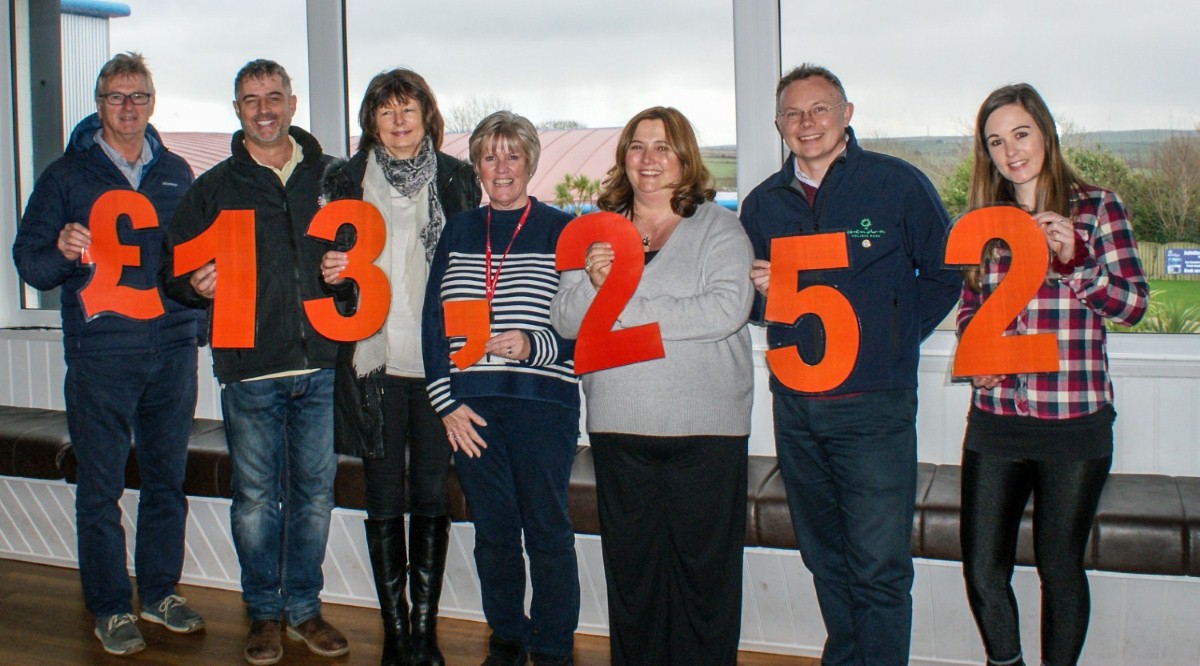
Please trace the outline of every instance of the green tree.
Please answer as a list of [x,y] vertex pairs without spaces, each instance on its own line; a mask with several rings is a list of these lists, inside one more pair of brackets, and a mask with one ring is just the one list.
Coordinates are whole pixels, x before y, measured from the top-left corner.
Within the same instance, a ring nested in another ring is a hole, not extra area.
[[579,216],[588,208],[594,206],[596,198],[599,193],[601,184],[599,180],[594,180],[583,174],[573,175],[567,172],[555,188],[555,205],[561,209]]
[[939,192],[943,204],[951,219],[955,219],[966,211],[969,184],[973,167],[973,155],[968,153],[959,163],[946,179]]

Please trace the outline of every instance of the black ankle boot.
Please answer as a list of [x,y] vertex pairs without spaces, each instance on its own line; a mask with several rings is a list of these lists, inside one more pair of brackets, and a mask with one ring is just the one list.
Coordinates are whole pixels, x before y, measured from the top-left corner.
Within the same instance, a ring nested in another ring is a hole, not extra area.
[[519,642],[499,638],[493,633],[489,639],[489,654],[481,666],[525,666],[528,662],[529,655],[523,645]]
[[409,606],[405,595],[406,581],[406,557],[404,521],[403,517],[389,520],[365,520],[368,547],[385,633],[381,666],[408,666],[411,662],[411,643],[409,627]]
[[448,516],[431,517],[412,515],[410,519],[410,557],[411,569],[410,594],[412,602],[411,621],[412,640],[411,663],[417,666],[444,666],[444,658],[437,645],[436,626],[438,608],[446,561],[450,523]]

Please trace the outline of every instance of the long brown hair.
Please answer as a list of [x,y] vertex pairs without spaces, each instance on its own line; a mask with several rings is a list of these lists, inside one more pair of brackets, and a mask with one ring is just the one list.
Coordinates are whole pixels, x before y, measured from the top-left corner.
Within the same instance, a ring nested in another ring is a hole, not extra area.
[[[973,152],[974,163],[968,190],[968,210],[999,203],[1018,203],[1014,186],[998,170],[990,155],[985,127],[989,118],[997,109],[1017,103],[1030,115],[1043,136],[1044,159],[1037,183],[1036,210],[1029,212],[1050,211],[1069,217],[1072,197],[1076,191],[1088,187],[1065,160],[1054,120],[1044,100],[1032,86],[1026,83],[1018,83],[995,89],[983,102],[978,112],[974,129]],[[970,267],[963,272],[969,287],[977,293],[980,289],[981,267]],[[990,242],[984,254],[985,258],[994,253],[994,245]]]
[[690,217],[702,202],[716,198],[712,175],[702,161],[695,132],[687,118],[675,108],[658,106],[649,108],[638,113],[624,127],[619,137],[616,152],[616,161],[603,180],[597,203],[600,210],[616,212],[628,217],[633,213],[634,195],[625,166],[625,157],[637,127],[643,120],[660,120],[664,124],[667,141],[680,161],[681,179],[674,186],[671,202],[672,212],[685,218]]

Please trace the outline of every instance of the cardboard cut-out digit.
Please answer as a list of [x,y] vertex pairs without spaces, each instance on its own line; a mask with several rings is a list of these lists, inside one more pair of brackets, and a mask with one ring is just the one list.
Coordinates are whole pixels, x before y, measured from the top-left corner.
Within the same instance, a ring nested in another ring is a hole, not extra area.
[[448,301],[443,304],[445,331],[447,337],[466,337],[464,346],[450,355],[450,359],[458,369],[464,370],[484,357],[486,344],[490,336],[489,303],[484,299],[465,300]]
[[340,276],[355,281],[358,286],[359,301],[354,315],[344,316],[337,311],[333,297],[310,299],[304,303],[305,312],[314,329],[322,335],[333,340],[347,342],[365,339],[379,330],[385,322],[390,304],[390,286],[386,274],[373,263],[383,251],[387,228],[379,211],[371,204],[356,200],[339,200],[326,205],[314,217],[307,232],[311,236],[326,240],[333,240],[339,227],[345,223],[354,227],[356,234],[355,244],[347,253],[348,263]]
[[121,244],[117,231],[117,221],[122,214],[128,216],[135,230],[155,228],[159,224],[155,208],[144,195],[130,190],[112,190],[101,195],[94,203],[89,215],[88,225],[91,235],[91,244],[81,261],[94,264],[93,275],[79,293],[85,316],[89,320],[101,314],[116,314],[139,320],[150,320],[165,313],[157,287],[137,288],[119,284],[124,266],[137,267],[141,265],[140,247]]
[[1014,374],[1057,371],[1059,366],[1056,334],[1050,333],[1027,335],[1006,335],[1005,331],[1035,295],[1046,278],[1049,254],[1044,234],[1027,212],[1013,206],[992,206],[967,213],[951,228],[944,257],[948,265],[979,265],[985,247],[991,239],[1000,239],[1007,243],[1011,253],[1011,263],[1004,278],[977,311],[960,336],[954,360],[952,374],[959,377]]
[[176,276],[195,270],[211,261],[215,263],[218,273],[213,301],[211,344],[213,348],[251,348],[255,346],[257,269],[254,224],[255,213],[251,210],[222,210],[206,230],[194,238],[174,248],[174,264]]
[[779,381],[793,390],[811,393],[826,392],[837,388],[849,377],[857,361],[860,342],[860,329],[857,315],[848,299],[833,287],[822,285],[812,285],[798,290],[794,288],[800,271],[845,268],[850,266],[845,232],[774,238],[771,244],[770,286],[764,315],[768,321],[791,325],[804,315],[818,316],[825,331],[825,351],[821,360],[814,364],[807,363],[794,346],[770,349],[765,355],[769,368]]
[[634,226],[629,220],[613,212],[596,212],[576,218],[562,232],[556,248],[556,270],[561,271],[583,268],[587,247],[596,242],[610,242],[614,252],[614,261],[605,281],[582,320],[575,347],[574,370],[576,375],[665,357],[659,325],[655,322],[613,331],[613,326],[635,291],[644,267],[644,255],[640,239]]

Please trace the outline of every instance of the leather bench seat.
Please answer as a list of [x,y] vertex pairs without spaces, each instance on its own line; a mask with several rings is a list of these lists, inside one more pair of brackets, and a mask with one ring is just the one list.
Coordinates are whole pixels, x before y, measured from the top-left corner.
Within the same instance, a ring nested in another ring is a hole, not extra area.
[[62,461],[70,453],[70,440],[64,412],[54,410],[0,406],[0,475],[7,476],[43,479],[63,479]]
[[[1200,478],[1142,474],[1113,474],[1104,488],[1085,559],[1088,568],[1129,573],[1200,576]],[[0,475],[74,481],[76,470],[63,411],[0,406]],[[930,559],[961,560],[959,537],[961,470],[957,465],[918,463],[912,543],[913,556]],[[774,457],[752,455],[748,463],[746,546],[795,549],[796,545],[783,481]],[[190,496],[231,497],[231,467],[221,421],[195,418],[192,426],[184,490]],[[567,508],[577,533],[599,534],[594,467],[591,448],[579,446],[575,454]],[[339,507],[365,509],[362,461],[354,457],[339,457],[334,499]],[[1020,565],[1033,565],[1032,500],[1025,513],[1019,533],[1017,558]],[[470,513],[452,467],[447,486],[450,514],[454,521],[470,520]],[[127,487],[141,487],[136,464],[132,455],[126,469]]]

